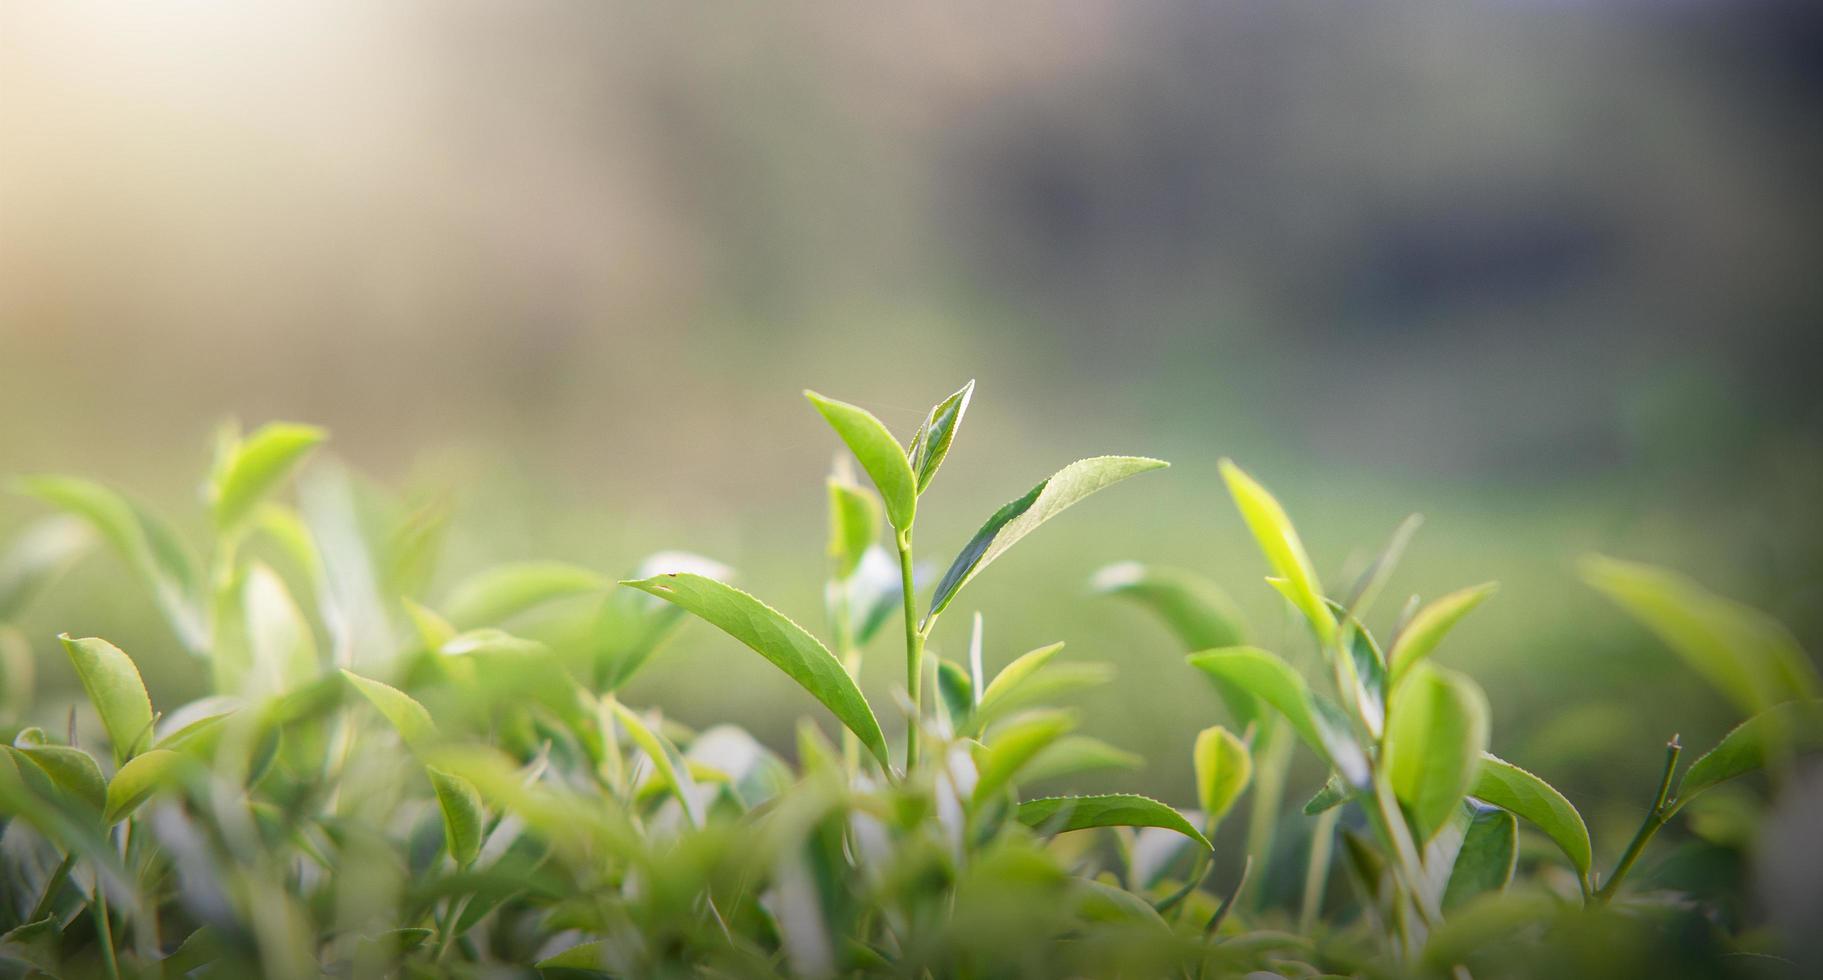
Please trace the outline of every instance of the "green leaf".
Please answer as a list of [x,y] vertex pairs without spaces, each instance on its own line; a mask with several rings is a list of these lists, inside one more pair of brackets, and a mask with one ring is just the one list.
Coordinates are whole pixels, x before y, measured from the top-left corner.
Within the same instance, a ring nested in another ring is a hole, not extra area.
[[116,762],[123,762],[144,745],[150,744],[153,726],[152,707],[137,667],[126,654],[106,641],[96,638],[73,639],[64,633],[60,638],[86,692],[100,718],[112,744]]
[[1019,804],[1017,814],[1019,821],[1029,827],[1052,833],[1111,826],[1154,827],[1175,831],[1207,847],[1213,846],[1180,812],[1161,802],[1138,794],[1118,794],[1048,797],[1025,801]]
[[1211,824],[1222,819],[1249,784],[1252,774],[1252,760],[1244,743],[1230,731],[1219,725],[1204,729],[1196,739],[1193,754],[1194,768],[1199,804]]
[[358,675],[344,668],[341,673],[348,683],[368,699],[394,727],[409,746],[418,749],[435,740],[436,727],[428,711],[417,701],[403,692],[385,683]]
[[1514,816],[1506,810],[1490,806],[1480,806],[1470,802],[1473,813],[1456,857],[1442,901],[1444,910],[1453,910],[1480,894],[1503,890],[1512,879],[1517,858],[1517,826]]
[[1677,789],[1677,801],[1680,806],[1701,792],[1729,779],[1775,764],[1793,751],[1823,749],[1823,699],[1783,703],[1754,716],[1732,730],[1712,749],[1690,765]]
[[1352,796],[1354,791],[1340,776],[1332,775],[1312,798],[1303,806],[1302,811],[1306,816],[1314,816],[1347,802]]
[[479,854],[484,834],[484,813],[479,794],[471,783],[460,777],[434,767],[427,767],[427,773],[432,783],[443,816],[445,845],[450,855],[460,869],[472,864]]
[[189,651],[201,654],[207,647],[207,636],[197,602],[197,576],[192,558],[175,533],[153,514],[99,484],[73,477],[35,476],[21,479],[17,485],[24,492],[87,521],[150,587],[159,609]]
[[1010,784],[1014,776],[1041,751],[1055,742],[1075,726],[1073,717],[1063,711],[1046,711],[1009,723],[977,754],[977,781],[972,795],[976,807],[990,800]]
[[1562,850],[1586,882],[1591,861],[1591,845],[1586,825],[1575,807],[1554,788],[1536,775],[1488,753],[1483,753],[1480,766],[1470,793],[1473,797],[1508,810],[1543,830]]
[[1214,679],[1232,684],[1276,709],[1311,748],[1328,760],[1329,754],[1312,713],[1310,692],[1307,683],[1290,665],[1272,653],[1254,647],[1238,646],[1190,654],[1186,662]]
[[1106,684],[1114,677],[1114,667],[1104,663],[1056,663],[1039,670],[1016,687],[997,697],[991,703],[984,701],[976,707],[967,727],[970,732],[984,731],[1000,719],[1025,706],[1050,702],[1075,692]]
[[885,738],[872,709],[842,665],[817,639],[784,615],[742,591],[712,579],[684,572],[621,583],[678,605],[719,628],[772,662],[836,715],[884,767],[889,764]]
[[444,605],[447,619],[459,629],[498,624],[548,602],[579,596],[604,593],[614,584],[607,577],[586,568],[558,562],[524,562],[499,565],[481,572],[456,585]]
[[110,825],[124,819],[160,789],[170,784],[191,760],[179,752],[162,749],[152,749],[130,760],[119,769],[108,783],[106,797],[106,820]]
[[1689,579],[1675,573],[1649,566],[1592,555],[1581,563],[1583,578],[1659,637],[1707,682],[1750,714],[1788,700],[1818,697],[1820,685],[1816,671],[1787,629],[1764,613],[1710,592]]
[[572,947],[535,963],[535,968],[541,970],[568,970],[606,973],[610,966],[610,944],[606,941],[592,941]]
[[1482,690],[1465,676],[1426,665],[1414,672],[1394,696],[1386,733],[1384,762],[1395,794],[1408,811],[1419,844],[1429,840],[1457,808],[1474,783],[1488,739],[1489,710]]
[[704,818],[696,793],[696,786],[685,759],[672,743],[650,727],[636,714],[617,701],[608,701],[612,711],[633,740],[651,760],[658,777],[680,803],[690,824],[696,827],[702,826]]
[[1497,583],[1491,582],[1457,591],[1422,607],[1397,637],[1390,652],[1388,666],[1395,687],[1413,665],[1430,654],[1449,630],[1460,620],[1498,589]]
[[981,527],[953,561],[936,588],[925,621],[940,614],[966,584],[1020,539],[1059,513],[1097,491],[1135,475],[1170,465],[1162,461],[1143,457],[1105,456],[1080,460],[1063,468],[1022,496],[1002,507]]
[[1010,696],[1037,671],[1062,650],[1066,644],[1059,642],[1032,650],[1020,656],[999,671],[980,693],[978,704],[982,710],[993,710],[1003,700]]
[[937,681],[939,693],[952,726],[959,727],[964,724],[972,713],[974,705],[973,701],[972,682],[967,671],[952,661],[938,660]]
[[246,636],[250,658],[251,692],[258,694],[279,694],[303,685],[316,678],[321,672],[312,629],[281,578],[269,566],[256,562],[248,567],[241,602],[246,622]]
[[827,481],[829,518],[829,555],[832,561],[834,579],[845,580],[856,570],[868,548],[878,540],[881,523],[880,504],[872,493],[854,484],[846,473],[839,473]]
[[1411,514],[1397,526],[1387,544],[1358,578],[1343,609],[1347,615],[1359,619],[1365,618],[1374,601],[1402,557],[1412,537],[1422,523],[1421,515]]
[[905,452],[883,423],[870,413],[856,406],[827,398],[807,389],[804,394],[849,448],[875,485],[883,500],[888,518],[893,527],[902,532],[911,526],[915,515],[918,490],[918,481]]
[[310,426],[275,422],[264,426],[244,439],[236,439],[226,445],[210,486],[209,497],[218,531],[226,532],[241,526],[265,496],[290,474],[309,452],[328,437],[324,430]]
[[97,811],[105,810],[107,798],[107,782],[94,758],[80,748],[52,745],[21,745],[19,751],[47,773],[60,789]]
[[1327,647],[1335,634],[1336,622],[1325,600],[1319,579],[1296,531],[1279,502],[1262,486],[1227,458],[1218,464],[1237,507],[1275,573],[1287,582],[1287,595],[1310,622],[1321,644]]
[[964,387],[934,407],[913,437],[908,454],[908,461],[917,478],[916,487],[920,495],[926,490],[947,454],[964,417],[975,385],[971,379]]
[[69,516],[59,515],[38,521],[19,534],[13,545],[0,559],[0,623],[15,619],[27,603],[92,546],[94,538],[87,525]]
[[1118,748],[1100,739],[1081,735],[1070,735],[1059,739],[1039,752],[1024,768],[1021,778],[1026,782],[1035,782],[1104,769],[1142,769],[1145,765],[1145,757]]
[[1098,594],[1117,596],[1132,601],[1156,615],[1189,651],[1239,645],[1245,641],[1241,614],[1227,594],[1213,582],[1192,572],[1128,561],[1109,565],[1096,572],[1091,581],[1091,589]]

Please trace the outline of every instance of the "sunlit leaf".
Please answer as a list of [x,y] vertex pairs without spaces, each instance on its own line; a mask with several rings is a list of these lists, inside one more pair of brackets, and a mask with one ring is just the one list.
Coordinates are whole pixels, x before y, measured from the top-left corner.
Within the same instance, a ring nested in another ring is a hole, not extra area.
[[885,738],[872,709],[842,665],[816,638],[779,612],[732,586],[693,574],[680,573],[621,583],[674,603],[723,630],[777,666],[836,715],[884,767],[888,763]]
[[1754,716],[1732,730],[1712,749],[1690,765],[1677,789],[1679,805],[1719,783],[1778,763],[1796,752],[1823,749],[1823,700],[1813,699],[1783,703]]
[[66,634],[60,638],[86,692],[100,718],[112,744],[116,762],[123,762],[151,740],[153,725],[152,707],[137,667],[125,653],[106,641],[96,638],[73,639]]
[[964,387],[933,407],[913,437],[908,453],[908,461],[917,478],[916,491],[921,494],[926,490],[947,454],[965,415],[975,384],[971,379]]
[[328,437],[324,430],[310,426],[276,422],[265,425],[244,439],[235,439],[223,446],[223,457],[218,460],[209,489],[209,496],[217,530],[225,532],[241,526],[266,494],[272,491],[303,459],[309,452]]
[[1486,583],[1452,593],[1422,607],[1399,634],[1388,656],[1388,668],[1395,687],[1414,665],[1432,652],[1444,636],[1456,623],[1497,590],[1497,583]]
[[1199,804],[1211,824],[1221,820],[1248,786],[1252,776],[1252,760],[1244,743],[1230,731],[1220,726],[1213,726],[1200,732],[1194,745],[1193,758]]
[[1296,531],[1279,502],[1262,486],[1228,459],[1220,461],[1221,472],[1243,518],[1275,573],[1287,582],[1289,597],[1310,622],[1320,642],[1326,646],[1335,634],[1336,622],[1325,600],[1319,579]]
[[1253,695],[1279,712],[1311,748],[1327,759],[1329,755],[1312,715],[1310,692],[1307,683],[1290,665],[1275,655],[1257,648],[1238,646],[1190,654],[1186,662],[1212,677],[1229,683]]
[[1097,491],[1135,475],[1168,466],[1164,461],[1140,457],[1104,456],[1080,460],[1063,468],[1022,496],[1002,507],[981,527],[954,560],[935,590],[926,619],[940,614],[966,584],[1014,544],[1049,519]]
[[915,515],[919,482],[903,449],[884,424],[864,409],[806,390],[804,394],[849,448],[875,485],[883,499],[888,519],[894,528],[903,531],[911,526]]
[[1473,797],[1508,810],[1536,826],[1554,841],[1570,860],[1580,875],[1587,879],[1591,861],[1591,845],[1586,825],[1575,807],[1554,788],[1536,775],[1490,754],[1483,753],[1480,766],[1470,792]]
[[1020,802],[1017,813],[1021,823],[1044,832],[1053,833],[1110,826],[1155,827],[1176,831],[1208,848],[1212,846],[1206,837],[1178,811],[1154,799],[1134,794],[1105,794],[1086,796],[1045,797]]
[[1489,710],[1482,690],[1465,676],[1426,665],[1416,670],[1395,693],[1386,733],[1384,762],[1394,793],[1406,808],[1419,843],[1428,840],[1458,807],[1475,780],[1489,735]]

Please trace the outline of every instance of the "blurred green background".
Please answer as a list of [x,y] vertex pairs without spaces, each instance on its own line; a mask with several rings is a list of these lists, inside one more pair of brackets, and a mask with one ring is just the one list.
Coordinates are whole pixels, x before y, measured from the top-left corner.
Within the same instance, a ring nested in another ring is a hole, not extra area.
[[[1496,710],[1495,749],[1585,799],[1600,842],[1618,848],[1649,793],[1665,737],[1706,745],[1736,717],[1651,639],[1575,581],[1574,559],[1590,550],[1668,564],[1784,618],[1813,652],[1823,636],[1822,221],[1823,16],[1813,4],[1510,1],[1479,4],[1109,3],[970,5],[287,4],[180,3],[111,10],[0,1],[0,475],[68,470],[129,488],[200,533],[197,488],[217,420],[300,419],[332,428],[334,453],[385,485],[452,494],[457,514],[438,589],[490,561],[551,556],[619,573],[658,548],[692,549],[735,565],[744,584],[807,624],[820,624],[822,481],[837,443],[797,393],[806,386],[871,406],[901,435],[968,377],[980,382],[962,437],[920,515],[920,550],[944,563],[988,513],[1069,459],[1108,451],[1163,456],[1176,464],[1073,512],[984,574],[959,611],[986,610],[989,662],[1062,638],[1073,656],[1118,664],[1119,682],[1084,699],[1089,730],[1149,756],[1149,770],[1103,781],[1185,802],[1192,736],[1220,710],[1163,632],[1132,610],[1085,595],[1094,568],[1129,557],[1203,570],[1231,589],[1268,647],[1297,642],[1214,472],[1231,455],[1279,493],[1334,582],[1412,510],[1428,519],[1394,588],[1429,595],[1492,578],[1505,587],[1439,654],[1482,679]],[[73,693],[54,633],[103,634],[141,659],[160,704],[205,688],[115,560],[89,559],[27,622],[44,667],[39,713],[58,718]],[[780,745],[811,704],[763,662],[697,625],[633,692],[689,723],[737,720]],[[867,666],[867,688],[886,699],[900,656],[882,639]],[[10,495],[0,499],[0,532],[42,512]],[[934,642],[960,654],[969,616],[951,615]]]

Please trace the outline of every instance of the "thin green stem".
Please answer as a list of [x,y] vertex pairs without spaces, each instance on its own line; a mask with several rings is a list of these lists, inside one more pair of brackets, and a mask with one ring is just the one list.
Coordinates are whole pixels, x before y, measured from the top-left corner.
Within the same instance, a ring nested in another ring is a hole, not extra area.
[[1310,935],[1315,925],[1324,901],[1331,860],[1335,829],[1342,808],[1336,806],[1318,816],[1311,840],[1299,916],[1299,931],[1305,935]]
[[906,646],[906,685],[911,707],[908,723],[906,754],[906,771],[908,776],[917,765],[920,739],[922,661],[925,633],[919,629],[916,611],[916,593],[913,568],[912,536],[909,528],[897,534],[897,544],[901,570]]
[[109,980],[120,980],[120,972],[113,938],[105,889],[105,885],[98,882],[96,890],[96,902],[91,906],[95,919],[98,933],[101,940],[101,951],[105,973]]
[[1675,809],[1671,796],[1672,783],[1681,751],[1681,743],[1675,734],[1667,744],[1664,768],[1654,802],[1613,872],[1593,896],[1596,904],[1605,904],[1610,900],[1658,830],[1665,824]]

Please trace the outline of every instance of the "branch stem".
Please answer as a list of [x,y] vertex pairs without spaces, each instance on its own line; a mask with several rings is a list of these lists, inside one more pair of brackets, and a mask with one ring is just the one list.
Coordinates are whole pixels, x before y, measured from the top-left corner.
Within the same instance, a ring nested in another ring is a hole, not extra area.
[[906,687],[911,706],[908,722],[906,753],[906,774],[910,774],[918,762],[920,733],[922,664],[925,632],[919,629],[916,611],[916,591],[913,568],[912,535],[909,528],[898,533],[896,538],[901,570],[906,650]]
[[1676,807],[1671,797],[1672,785],[1682,747],[1675,734],[1667,744],[1664,768],[1653,805],[1610,876],[1593,895],[1596,904],[1606,904],[1618,889],[1652,838],[1667,821]]

